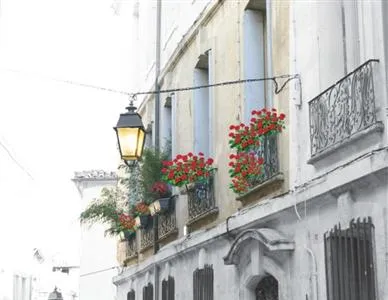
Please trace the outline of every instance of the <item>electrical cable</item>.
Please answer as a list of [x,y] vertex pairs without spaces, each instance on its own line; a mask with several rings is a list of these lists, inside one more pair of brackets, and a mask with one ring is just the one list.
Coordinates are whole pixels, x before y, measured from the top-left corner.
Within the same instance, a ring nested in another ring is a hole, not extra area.
[[96,271],[83,274],[80,275],[80,277],[83,277],[99,273],[107,271],[114,269],[120,268],[117,266],[113,266],[115,267],[105,268],[107,269],[98,270]]
[[[300,77],[299,74],[288,74],[286,75],[282,75],[270,77],[257,78],[251,79],[244,79],[238,80],[228,81],[205,85],[184,87],[182,88],[177,88],[161,90],[155,91],[157,90],[147,91],[129,92],[117,90],[111,88],[107,88],[89,84],[80,83],[75,81],[59,79],[54,78],[50,77],[44,77],[47,79],[72,85],[96,89],[109,92],[116,93],[128,96],[131,96],[135,100],[136,95],[151,95],[160,93],[169,93],[202,89],[206,88],[210,88],[245,83],[265,81],[273,81],[275,88],[274,92],[276,95],[280,93],[291,80],[297,79]],[[8,69],[2,69],[10,72],[23,73],[29,73],[21,71]],[[276,81],[280,79],[286,79],[280,86],[278,81]]]
[[1,141],[0,140],[0,145],[5,151],[11,159],[31,180],[35,180],[34,179],[32,176],[25,168],[21,163],[19,163],[13,155],[12,153],[5,144]]

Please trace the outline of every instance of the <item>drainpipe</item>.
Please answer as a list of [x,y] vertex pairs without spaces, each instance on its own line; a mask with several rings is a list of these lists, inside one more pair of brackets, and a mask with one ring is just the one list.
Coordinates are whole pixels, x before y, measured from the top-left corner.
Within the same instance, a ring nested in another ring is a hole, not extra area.
[[[160,74],[161,44],[161,12],[162,0],[157,0],[156,17],[156,41],[155,64],[155,92],[156,90],[155,99],[154,111],[155,129],[155,150],[158,151],[160,150],[160,93],[159,78]],[[159,218],[157,214],[154,217],[153,229],[154,235],[154,255],[158,252],[159,248],[158,225]],[[154,267],[154,299],[159,300],[159,269],[157,261]]]
[[[311,286],[311,290],[313,294],[312,299],[319,300],[318,289],[318,281],[317,264],[315,256],[311,248],[307,247],[307,243],[306,245],[305,243],[304,248],[309,255],[311,256],[313,267],[313,269],[311,273],[309,278]],[[298,211],[296,202],[295,201],[294,208],[295,212],[299,221],[303,221],[303,219]],[[310,232],[308,229],[307,234],[309,238],[310,236]],[[305,219],[306,217],[306,212],[305,214]]]
[[[156,23],[156,45],[155,68],[155,92],[156,90],[155,99],[154,111],[155,125],[155,150],[158,151],[160,150],[160,87],[158,82],[160,73],[160,59],[161,55],[160,51],[161,37],[161,10],[162,0],[157,0]],[[154,255],[158,252],[159,248],[158,239],[159,239],[158,234],[158,215],[155,215],[154,218],[153,228],[154,232]]]

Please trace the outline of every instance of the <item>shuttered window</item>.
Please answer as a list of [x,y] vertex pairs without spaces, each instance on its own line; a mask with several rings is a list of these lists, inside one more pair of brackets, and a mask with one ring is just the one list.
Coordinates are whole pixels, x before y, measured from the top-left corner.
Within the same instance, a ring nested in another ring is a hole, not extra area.
[[153,286],[150,282],[147,286],[143,287],[143,300],[153,300]]
[[127,293],[127,300],[135,300],[135,292],[136,291],[132,290],[131,291]]
[[376,300],[376,295],[374,253],[374,227],[370,217],[363,220],[357,219],[350,222],[349,228],[342,230],[340,225],[336,226],[324,235],[326,268],[327,296],[327,300]]
[[213,300],[213,282],[214,278],[213,269],[211,265],[204,265],[206,266],[202,269],[196,269],[193,274],[193,300]]
[[168,280],[163,280],[162,283],[162,300],[174,300],[175,296],[175,287],[174,278],[170,276],[169,276]]

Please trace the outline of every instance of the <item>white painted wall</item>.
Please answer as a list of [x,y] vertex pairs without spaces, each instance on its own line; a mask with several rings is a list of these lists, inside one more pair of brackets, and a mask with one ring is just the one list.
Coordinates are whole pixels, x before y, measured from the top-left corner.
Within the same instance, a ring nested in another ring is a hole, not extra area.
[[[103,270],[117,266],[116,254],[117,248],[117,239],[113,237],[104,237],[105,225],[96,224],[89,228],[87,225],[82,225],[81,232],[80,276],[79,285],[79,300],[114,300],[116,291],[115,287],[112,283],[111,278],[117,274],[117,269]],[[79,189],[81,192],[82,210],[89,204],[91,200],[98,197],[103,187],[113,186],[117,185],[115,180],[97,180],[89,179],[79,183]],[[88,274],[95,272],[95,274]]]

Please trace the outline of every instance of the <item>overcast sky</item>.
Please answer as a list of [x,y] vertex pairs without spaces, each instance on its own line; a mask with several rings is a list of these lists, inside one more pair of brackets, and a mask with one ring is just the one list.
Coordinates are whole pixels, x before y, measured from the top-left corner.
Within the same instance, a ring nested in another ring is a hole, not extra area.
[[88,169],[115,170],[118,158],[113,127],[128,101],[127,96],[65,83],[53,79],[72,81],[120,90],[128,90],[130,85],[131,33],[129,8],[132,0],[122,1],[120,16],[114,13],[111,0],[1,0],[0,22],[0,142],[7,147],[17,162],[13,161],[8,153],[0,146],[0,229],[1,233],[0,268],[21,265],[24,259],[29,259],[34,247],[40,248],[47,253],[58,253],[70,261],[76,260],[78,253],[78,235],[79,195],[71,180],[74,171]]

